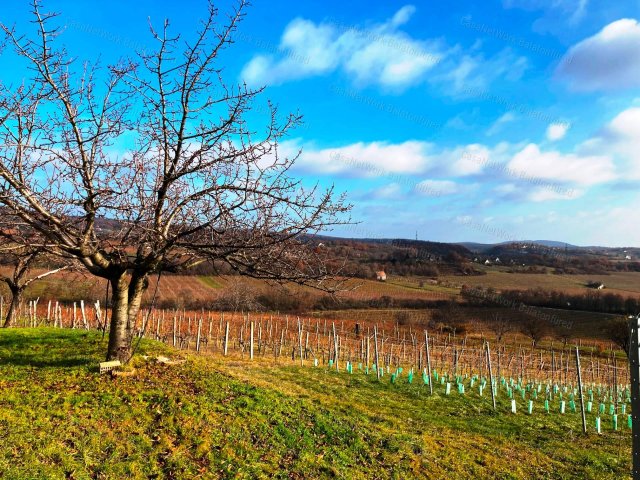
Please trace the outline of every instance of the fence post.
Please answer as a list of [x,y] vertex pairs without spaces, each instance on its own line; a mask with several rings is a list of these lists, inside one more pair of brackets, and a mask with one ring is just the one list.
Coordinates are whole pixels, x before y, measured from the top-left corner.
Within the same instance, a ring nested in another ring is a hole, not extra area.
[[629,324],[630,337],[629,352],[631,393],[632,435],[632,474],[634,480],[640,480],[640,350],[640,324],[640,315],[629,318]]
[[228,351],[229,331],[229,321],[226,321],[225,335],[224,342],[224,356],[227,356]]
[[433,394],[432,376],[431,363],[430,355],[429,342],[428,334],[427,330],[424,331],[425,335],[426,358],[427,362],[428,378],[430,390],[430,394]]
[[379,381],[380,377],[380,373],[379,356],[378,346],[377,329],[377,325],[374,325],[374,345],[375,361],[377,378]]
[[578,384],[580,397],[581,412],[583,428],[583,433],[587,433],[586,417],[585,415],[583,393],[580,362],[579,351],[578,345],[575,348],[576,360],[576,364]]
[[335,366],[336,370],[339,370],[338,363],[339,348],[338,343],[338,339],[335,326],[335,322],[333,322],[332,326],[333,330],[334,344],[334,358]]
[[[492,397],[493,409],[496,410],[496,403],[493,377],[491,360],[490,351],[490,347],[488,342],[486,342],[486,353],[489,371],[490,387]],[[496,387],[497,389],[497,384]]]
[[173,347],[176,347],[177,337],[177,330],[176,332],[177,326],[177,316],[176,312],[174,312],[173,321]]
[[81,300],[80,303],[80,309],[83,322],[83,327],[84,325],[85,330],[89,330],[89,325],[86,316],[85,311],[84,300]]
[[201,315],[198,321],[197,333],[196,344],[196,352],[200,352],[201,335],[201,331],[203,319]]
[[300,363],[302,367],[303,365],[303,357],[302,336],[302,328],[300,319],[298,316],[297,320],[298,326],[299,347],[300,359]]
[[254,321],[251,321],[250,324],[250,360],[253,360],[254,356]]

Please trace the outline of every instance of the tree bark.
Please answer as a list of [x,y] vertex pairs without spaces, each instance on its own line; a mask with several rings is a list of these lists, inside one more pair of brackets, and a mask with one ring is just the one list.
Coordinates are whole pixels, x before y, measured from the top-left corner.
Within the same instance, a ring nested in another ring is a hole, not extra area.
[[20,305],[22,302],[24,290],[23,288],[20,288],[13,285],[9,284],[9,288],[12,294],[11,302],[9,304],[5,320],[2,328],[7,328],[15,324],[16,319],[18,314]]
[[107,355],[107,360],[119,360],[124,363],[130,360],[132,349],[133,332],[136,318],[140,308],[143,294],[147,287],[147,274],[134,274],[129,278],[125,273],[110,279],[112,290],[112,314],[110,324],[109,339]]

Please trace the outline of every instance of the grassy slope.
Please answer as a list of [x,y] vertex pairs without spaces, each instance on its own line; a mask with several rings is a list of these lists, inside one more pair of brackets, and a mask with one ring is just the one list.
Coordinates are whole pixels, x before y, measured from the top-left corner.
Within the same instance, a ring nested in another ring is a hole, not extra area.
[[443,276],[439,279],[457,285],[466,284],[472,286],[492,287],[499,290],[506,289],[518,289],[541,288],[549,290],[560,290],[572,293],[583,293],[587,291],[585,284],[591,280],[600,280],[608,287],[603,291],[619,294],[623,296],[640,296],[640,272],[619,272],[608,275],[569,275],[543,274],[509,273],[503,268],[492,268],[480,267],[486,271],[488,275],[476,276]]
[[[492,414],[487,400],[480,400],[476,394],[428,397],[424,385],[379,383],[361,374],[339,374],[323,369],[271,365],[264,361],[254,363],[190,356],[183,366],[161,366],[138,360],[136,377],[113,379],[96,375],[95,367],[105,346],[94,332],[48,330],[0,331],[0,475],[13,479],[101,478],[487,478],[622,478],[629,470],[629,430],[582,437],[577,414],[557,415]],[[151,353],[167,350],[164,346],[145,342],[141,350]],[[500,402],[500,410],[507,411],[507,402]]]

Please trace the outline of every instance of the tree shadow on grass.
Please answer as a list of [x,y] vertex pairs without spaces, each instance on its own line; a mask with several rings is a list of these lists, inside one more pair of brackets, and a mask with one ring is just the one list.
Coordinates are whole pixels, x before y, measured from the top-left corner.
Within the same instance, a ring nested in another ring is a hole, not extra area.
[[0,365],[10,365],[23,367],[46,368],[65,368],[86,366],[96,364],[97,360],[92,355],[93,345],[86,343],[86,335],[78,335],[71,337],[63,332],[48,332],[42,335],[34,335],[18,333],[0,337]]
[[19,354],[14,354],[8,358],[0,355],[0,366],[4,365],[8,365],[24,367],[45,368],[65,368],[87,366],[92,365],[96,363],[95,359],[86,357],[57,358],[51,359],[44,359],[41,355]]

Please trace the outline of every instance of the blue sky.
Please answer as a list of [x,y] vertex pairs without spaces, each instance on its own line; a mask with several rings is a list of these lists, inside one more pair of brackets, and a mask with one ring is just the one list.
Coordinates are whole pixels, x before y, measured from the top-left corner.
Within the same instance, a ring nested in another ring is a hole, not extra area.
[[[425,240],[499,242],[522,239],[553,239],[581,245],[640,246],[640,72],[640,0],[614,2],[595,0],[501,0],[441,2],[363,2],[258,0],[248,10],[232,48],[223,55],[226,79],[269,86],[252,119],[263,122],[267,97],[285,111],[301,111],[306,122],[281,146],[285,153],[304,149],[294,171],[308,183],[335,184],[354,204],[353,218],[361,223],[332,232],[336,235],[355,237],[418,237]],[[107,64],[150,44],[146,17],[158,22],[168,16],[176,32],[189,32],[205,12],[205,0],[84,2],[49,0],[46,7],[64,13],[60,20],[68,26],[62,39],[79,59],[100,57]],[[15,8],[0,13],[4,23],[25,21],[27,8]],[[223,13],[233,4],[227,1],[217,3]],[[0,61],[7,77],[7,63]]]

